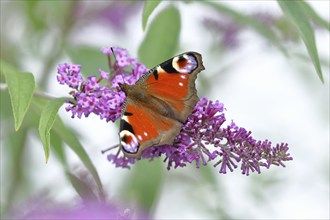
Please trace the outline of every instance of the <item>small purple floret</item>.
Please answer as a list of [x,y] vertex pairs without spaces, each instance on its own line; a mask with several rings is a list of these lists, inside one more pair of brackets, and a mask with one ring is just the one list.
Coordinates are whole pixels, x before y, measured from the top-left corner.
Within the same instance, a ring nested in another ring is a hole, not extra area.
[[[125,99],[125,94],[120,89],[118,83],[125,84],[133,84],[148,70],[145,66],[129,56],[127,50],[120,48],[102,48],[101,52],[108,55],[110,60],[110,56],[114,52],[116,57],[114,62],[110,67],[110,73],[107,72],[99,68],[100,77],[92,76],[88,77],[87,80],[83,80],[81,73],[81,66],[76,64],[58,64],[58,72],[57,79],[60,84],[65,84],[74,89],[71,93],[73,100],[66,100],[70,105],[65,108],[72,113],[72,118],[76,117],[80,118],[84,115],[86,118],[92,113],[107,121],[115,121],[120,117],[122,105]],[[105,81],[106,86],[101,85],[101,81]],[[126,71],[130,69],[130,73]]]

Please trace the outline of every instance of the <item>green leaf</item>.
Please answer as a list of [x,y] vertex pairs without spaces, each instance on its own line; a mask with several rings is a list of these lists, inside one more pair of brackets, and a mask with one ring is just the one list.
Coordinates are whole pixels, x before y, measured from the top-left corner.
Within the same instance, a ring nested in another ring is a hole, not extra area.
[[90,201],[95,201],[97,200],[97,196],[94,193],[90,186],[82,180],[77,177],[73,174],[69,172],[66,173],[72,185],[76,191],[80,196],[83,200]]
[[315,40],[314,32],[310,23],[309,15],[305,13],[310,9],[307,8],[305,3],[301,1],[278,1],[278,3],[283,11],[283,12],[294,25],[295,26],[307,49],[310,57],[313,63],[317,73],[321,81],[324,82],[323,76],[321,68]]
[[[76,3],[73,1],[24,1],[19,4],[20,10],[24,10],[23,13],[25,13],[25,17],[28,21],[29,29],[28,31],[33,32],[34,36],[38,36],[35,32],[45,30],[48,26],[50,20],[53,27],[61,27],[63,31],[65,25],[70,25],[70,17],[73,17],[72,12]],[[46,15],[48,19],[45,19]]]
[[0,92],[0,119],[1,121],[9,118],[11,119],[13,116],[12,111],[13,113],[10,103],[10,97],[8,91],[2,90]]
[[96,200],[97,198],[89,184],[85,182],[75,175],[69,171],[69,169],[65,153],[64,154],[63,143],[60,137],[61,136],[58,136],[56,132],[52,132],[52,139],[51,143],[65,170],[66,175],[67,177],[70,181],[73,187],[80,196],[82,199],[90,201],[92,200]]
[[[26,163],[25,159],[25,145],[27,141],[28,135],[28,128],[23,126],[19,131],[12,133],[3,139],[1,137],[1,141],[4,141],[1,147],[1,151],[2,156],[10,157],[9,159],[2,161],[2,164],[8,172],[1,173],[1,178],[6,180],[6,185],[8,185],[8,189],[5,194],[4,203],[1,203],[1,209],[5,211],[5,212],[10,210],[15,206],[15,202],[18,197],[22,193],[22,189],[26,189],[27,180],[25,167]],[[3,175],[6,173],[10,173],[10,175]]]
[[45,154],[46,162],[47,163],[49,157],[50,151],[50,131],[53,126],[55,120],[59,109],[61,107],[65,100],[65,98],[57,98],[59,99],[55,99],[48,101],[47,105],[46,105],[41,113],[40,119],[39,122],[39,133],[43,146]]
[[55,152],[55,153],[59,159],[61,163],[65,169],[66,170],[68,170],[68,164],[66,156],[64,149],[63,142],[59,135],[58,137],[57,132],[51,131],[51,136],[52,138],[50,139],[51,145],[53,148]]
[[161,160],[147,161],[149,160],[139,160],[133,167],[132,172],[129,177],[122,186],[121,193],[122,196],[134,201],[141,207],[149,213],[151,212],[153,207],[157,202],[162,186],[163,180],[163,168]]
[[315,11],[309,4],[303,1],[301,1],[301,5],[302,5],[304,10],[305,10],[306,15],[307,15],[316,23],[322,27],[330,31],[330,23],[324,19],[318,14]]
[[160,12],[154,19],[150,25],[147,32],[145,37],[139,49],[139,60],[143,63],[149,68],[150,68],[161,62],[166,60],[174,54],[178,46],[180,30],[181,22],[180,15],[178,9],[173,6],[169,6]]
[[[51,142],[55,147],[55,144],[59,144],[58,139],[64,142],[69,146],[82,162],[91,174],[99,190],[100,196],[104,197],[104,193],[100,178],[95,167],[87,153],[74,133],[68,128],[64,125],[61,119],[57,116],[52,128],[51,134],[55,134],[55,138],[51,138]],[[32,106],[35,114],[40,115],[42,110],[46,104],[44,99],[35,98]],[[55,150],[61,160],[63,165],[67,168],[66,160],[60,145],[56,145]]]
[[67,50],[68,54],[72,60],[75,64],[82,64],[82,68],[81,70],[82,72],[85,76],[96,75],[98,74],[98,69],[100,68],[107,71],[108,67],[107,56],[104,54],[102,54],[99,48],[87,47],[80,47],[71,50]]
[[90,172],[94,179],[97,185],[99,192],[101,196],[104,196],[104,193],[102,184],[99,176],[95,167],[87,153],[83,147],[74,133],[64,125],[62,121],[59,118],[54,122],[53,131],[57,133],[57,134],[75,153],[78,157],[83,163]]
[[51,144],[56,153],[60,160],[65,170],[67,178],[69,179],[73,187],[83,200],[91,201],[92,200],[96,200],[97,198],[92,189],[89,185],[87,181],[87,183],[82,180],[69,171],[69,169],[65,153],[63,147],[63,143],[61,139],[57,134],[56,132],[52,132],[51,136],[52,134]]
[[156,0],[152,1],[145,1],[145,4],[143,13],[142,22],[143,30],[145,30],[149,17],[157,6],[158,6],[161,1],[162,0]]
[[271,42],[277,47],[287,56],[287,52],[285,48],[282,44],[280,40],[272,29],[263,24],[258,20],[252,16],[243,14],[242,12],[237,11],[218,2],[210,1],[200,1],[200,3],[210,6],[222,14],[225,14],[229,16],[236,22],[247,27],[249,27]]
[[95,199],[96,197],[92,190],[91,189],[87,184],[72,173],[69,170],[67,159],[63,148],[63,143],[60,137],[61,136],[58,136],[56,132],[52,132],[51,136],[52,134],[51,144],[54,150],[65,170],[66,175],[73,187],[83,200],[84,199]]
[[30,105],[35,88],[35,82],[34,77],[32,73],[23,73],[18,71],[13,67],[5,62],[1,62],[1,72],[5,77],[9,92],[10,96],[13,113],[15,124],[15,130],[17,131],[20,127],[23,121],[25,115]]

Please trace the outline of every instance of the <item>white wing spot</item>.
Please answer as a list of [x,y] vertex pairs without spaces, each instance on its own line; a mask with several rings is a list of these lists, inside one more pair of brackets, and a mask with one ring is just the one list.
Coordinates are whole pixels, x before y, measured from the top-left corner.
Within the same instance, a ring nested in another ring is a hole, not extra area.
[[179,57],[178,56],[173,58],[172,63],[173,68],[175,68],[178,72],[190,74],[193,70],[197,68],[198,64],[196,60],[193,56],[185,54],[183,55],[182,55],[184,59],[186,59],[187,62],[185,66],[181,68],[180,67],[178,64]]
[[183,87],[181,86],[185,85],[181,82],[179,82],[179,86]]
[[146,132],[143,133],[145,134],[143,135],[148,136],[148,133]]
[[156,70],[159,72],[164,72],[164,70],[160,67],[162,66],[157,66]]
[[[135,135],[130,132],[126,130],[122,130],[120,133],[121,144],[125,150],[126,151],[130,153],[136,153],[138,150],[139,143]],[[124,141],[123,142],[123,138],[126,136],[130,136],[132,138],[130,142]]]
[[123,120],[127,122],[129,122],[128,117],[124,115],[122,116],[122,120]]

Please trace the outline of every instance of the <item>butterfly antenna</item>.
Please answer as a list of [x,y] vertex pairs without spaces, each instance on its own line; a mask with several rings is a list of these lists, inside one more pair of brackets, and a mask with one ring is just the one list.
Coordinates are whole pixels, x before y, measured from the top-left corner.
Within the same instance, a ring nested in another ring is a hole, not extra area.
[[113,55],[114,55],[116,61],[116,55],[113,49],[113,47],[109,48],[111,49]]
[[115,75],[116,75],[117,69],[116,71],[113,67],[112,69],[113,66],[116,62],[117,61],[115,52],[113,48],[114,47],[110,47],[110,51],[111,50],[114,57],[114,60],[115,58],[113,65],[111,62],[111,54],[107,54],[108,60],[108,64],[110,71],[111,75],[110,76],[110,80],[108,81],[112,81]]
[[[111,54],[107,53],[107,57],[109,70],[111,73],[112,67],[111,58]],[[112,53],[113,51],[112,46],[111,48]]]
[[[106,152],[116,148],[120,146],[119,145],[120,144],[115,145],[106,149],[101,151],[102,155],[103,154]],[[118,149],[119,151],[117,153],[117,157],[118,155],[120,150],[120,148]]]
[[119,147],[117,153],[116,154],[117,159],[118,158],[121,148],[122,147]]
[[[111,49],[113,56],[114,54],[115,62],[117,62],[117,57],[115,52],[113,48],[114,47],[109,48]],[[124,68],[122,67],[118,67],[118,69],[116,71],[118,72],[124,70]]]

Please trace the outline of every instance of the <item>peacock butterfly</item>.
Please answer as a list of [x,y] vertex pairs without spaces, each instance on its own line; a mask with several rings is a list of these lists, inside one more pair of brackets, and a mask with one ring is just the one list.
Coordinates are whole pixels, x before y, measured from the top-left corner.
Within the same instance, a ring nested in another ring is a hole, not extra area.
[[119,137],[120,139],[120,149],[122,149],[126,157],[140,158],[143,150],[151,146],[155,146],[167,144],[173,144],[175,138],[179,133],[188,116],[190,115],[199,99],[196,93],[195,82],[198,73],[204,69],[201,54],[194,52],[187,52],[174,57],[151,69],[145,74],[133,85],[121,84],[120,88],[126,95],[126,99],[123,105],[121,116]]

